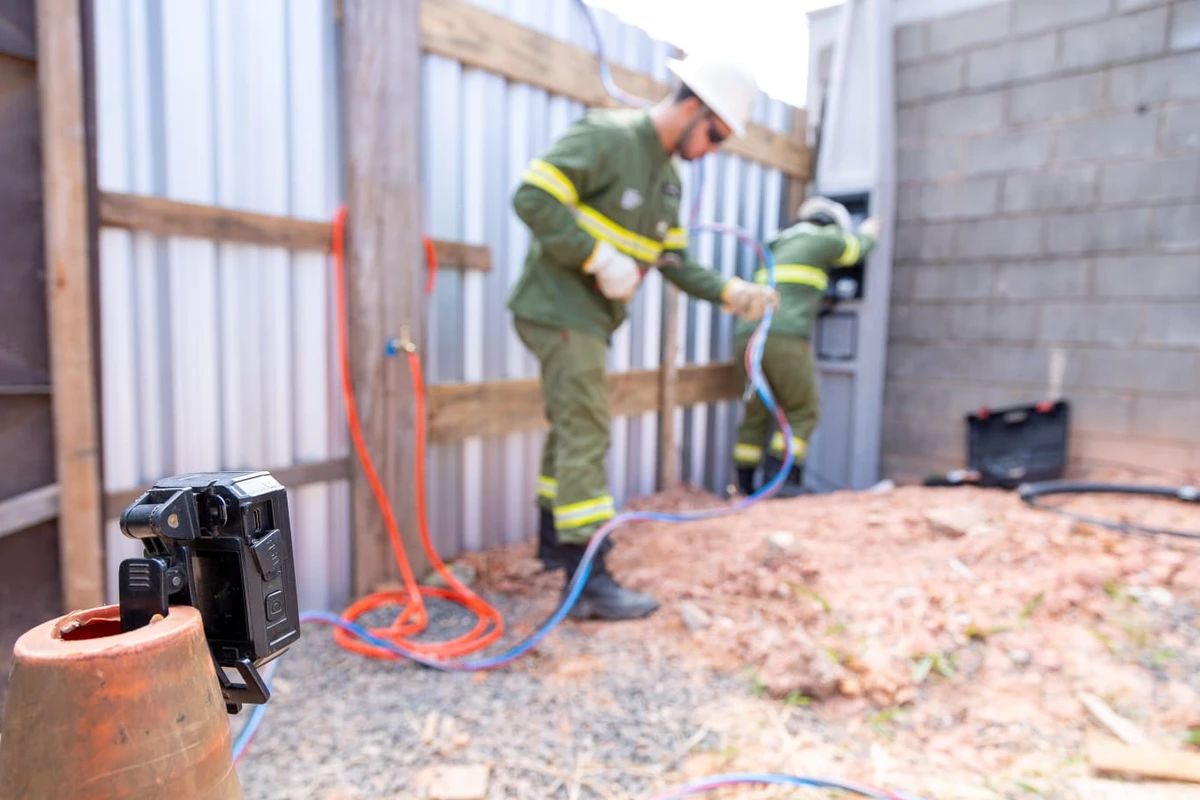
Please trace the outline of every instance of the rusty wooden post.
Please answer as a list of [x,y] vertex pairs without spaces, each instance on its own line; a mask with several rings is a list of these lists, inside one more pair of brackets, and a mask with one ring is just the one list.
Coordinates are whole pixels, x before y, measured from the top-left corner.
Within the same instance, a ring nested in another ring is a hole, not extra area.
[[[425,268],[422,231],[420,140],[422,103],[420,0],[343,0],[343,83],[346,114],[347,254],[347,293],[351,371],[366,445],[388,494],[413,570],[420,576],[429,566],[419,541],[415,472],[416,414],[412,385],[406,356],[388,357],[386,343],[405,332],[421,352],[424,328],[423,283]],[[354,591],[364,593],[396,577],[383,516],[360,462],[355,457],[352,477]]]
[[89,195],[81,11],[79,3],[56,0],[37,1],[38,74],[42,151],[46,278],[57,482],[60,488],[58,528],[64,611],[101,605],[105,593],[101,514],[101,458],[98,413],[98,390],[95,369],[91,251],[88,204]]

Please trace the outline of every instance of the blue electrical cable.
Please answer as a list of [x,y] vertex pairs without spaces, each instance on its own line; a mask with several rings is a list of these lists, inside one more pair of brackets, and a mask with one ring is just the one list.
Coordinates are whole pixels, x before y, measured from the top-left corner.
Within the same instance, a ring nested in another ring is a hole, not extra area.
[[796,776],[772,773],[745,772],[720,774],[696,780],[657,796],[654,800],[673,800],[736,785],[754,784],[759,785],[782,785],[799,787],[839,789],[879,800],[920,800],[913,796],[856,783],[806,776]]

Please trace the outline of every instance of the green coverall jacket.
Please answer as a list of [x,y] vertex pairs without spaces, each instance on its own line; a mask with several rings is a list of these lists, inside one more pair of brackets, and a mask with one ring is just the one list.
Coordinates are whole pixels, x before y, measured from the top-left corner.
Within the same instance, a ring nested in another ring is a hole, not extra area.
[[695,264],[687,255],[688,232],[680,224],[681,181],[669,154],[665,152],[647,112],[638,110],[593,110],[576,123],[539,158],[532,161],[513,197],[513,208],[533,234],[522,275],[510,295],[508,306],[516,317],[555,328],[580,331],[609,339],[626,318],[626,303],[604,297],[592,277],[582,270],[600,239],[649,268],[666,252],[678,256],[682,264],[661,269],[662,275],[686,293],[711,302],[720,302],[726,280],[717,272]]

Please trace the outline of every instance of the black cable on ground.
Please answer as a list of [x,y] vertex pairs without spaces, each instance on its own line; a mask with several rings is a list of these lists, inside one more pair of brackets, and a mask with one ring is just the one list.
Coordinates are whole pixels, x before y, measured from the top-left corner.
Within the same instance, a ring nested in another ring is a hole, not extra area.
[[1039,504],[1038,499],[1050,495],[1075,494],[1119,494],[1158,497],[1178,500],[1200,505],[1200,486],[1166,486],[1064,481],[1045,481],[1020,486],[1017,490],[1022,501],[1032,508],[1053,512],[1078,521],[1095,525],[1120,532],[1169,536],[1200,541],[1200,532],[1182,531],[1111,520],[1077,513],[1060,507]]

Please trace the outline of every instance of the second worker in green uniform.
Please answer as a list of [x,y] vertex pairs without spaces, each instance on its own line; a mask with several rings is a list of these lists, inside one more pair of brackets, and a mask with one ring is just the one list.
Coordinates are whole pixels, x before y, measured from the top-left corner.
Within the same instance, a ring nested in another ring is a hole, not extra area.
[[[513,208],[532,234],[524,269],[508,300],[518,336],[540,362],[544,406],[550,424],[536,495],[541,509],[539,556],[547,568],[566,567],[568,582],[578,568],[587,543],[617,511],[607,481],[606,458],[610,442],[606,362],[611,336],[626,319],[626,305],[635,293],[645,268],[662,263],[661,275],[690,295],[718,304],[742,318],[759,319],[778,298],[769,288],[700,267],[687,256],[687,233],[680,220],[681,182],[671,157],[695,160],[714,150],[731,134],[743,137],[758,88],[752,75],[734,64],[691,58],[669,64],[683,86],[650,110],[592,110],[529,165],[513,198]],[[654,597],[620,587],[605,566],[606,540],[571,616],[579,618],[630,619],[649,614],[658,607]]]
[[[801,494],[808,441],[819,420],[820,404],[810,339],[831,268],[855,264],[873,248],[880,232],[877,218],[866,219],[855,234],[849,212],[840,204],[819,196],[802,203],[797,223],[777,235],[769,245],[775,264],[775,283],[781,299],[779,310],[773,314],[762,354],[761,368],[777,404],[784,412],[792,432],[793,466],[777,496]],[[786,450],[782,431],[772,431],[776,422],[756,392],[744,406],[744,417],[738,431],[734,452],[738,491],[747,496],[756,490],[754,479],[757,468],[764,465],[764,484],[778,474]],[[735,327],[735,360],[743,383],[748,380],[744,362],[745,351],[758,323],[741,320]],[[754,279],[759,285],[768,282],[766,267],[759,269]]]

